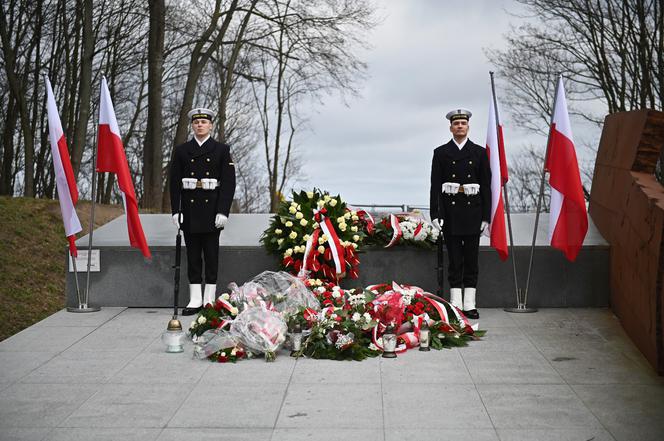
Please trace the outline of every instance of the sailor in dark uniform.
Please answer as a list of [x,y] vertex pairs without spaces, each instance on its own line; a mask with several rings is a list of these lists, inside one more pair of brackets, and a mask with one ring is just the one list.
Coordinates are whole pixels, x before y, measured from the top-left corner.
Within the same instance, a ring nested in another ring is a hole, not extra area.
[[[198,313],[203,305],[214,304],[216,298],[216,284],[218,268],[219,242],[220,232],[227,222],[235,190],[235,169],[228,145],[218,142],[210,137],[214,115],[210,109],[196,108],[189,112],[194,136],[190,141],[175,147],[170,173],[170,191],[173,222],[183,230],[186,245],[190,299],[182,315],[192,315]],[[203,276],[203,261],[205,268],[205,288],[202,292]]]
[[480,318],[475,302],[478,273],[478,254],[480,234],[484,232],[489,225],[491,204],[491,172],[486,149],[470,141],[467,137],[471,112],[464,109],[455,109],[447,114],[446,118],[450,120],[450,130],[454,139],[435,149],[432,162],[430,196],[430,213],[434,223],[441,228],[449,256],[448,279],[450,286],[450,302],[458,308],[463,310],[467,317],[475,319]]

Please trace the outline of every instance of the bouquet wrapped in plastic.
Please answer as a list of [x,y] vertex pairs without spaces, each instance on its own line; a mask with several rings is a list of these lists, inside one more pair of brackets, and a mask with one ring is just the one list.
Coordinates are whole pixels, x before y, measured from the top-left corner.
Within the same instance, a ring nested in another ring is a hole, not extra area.
[[288,314],[296,313],[300,307],[320,309],[320,304],[314,295],[299,278],[285,272],[264,271],[240,287],[233,283],[228,287],[232,290],[231,300],[237,304],[243,304],[247,307],[260,306]]
[[266,361],[273,361],[275,358],[275,353],[286,339],[287,325],[281,314],[260,306],[250,307],[241,312],[231,324],[230,335],[235,338],[247,349],[265,354]]
[[245,351],[240,347],[238,339],[230,334],[230,332],[222,329],[214,329],[206,331],[198,338],[197,343],[194,348],[194,357],[200,359],[206,359],[223,363],[228,362],[234,362],[245,356]]

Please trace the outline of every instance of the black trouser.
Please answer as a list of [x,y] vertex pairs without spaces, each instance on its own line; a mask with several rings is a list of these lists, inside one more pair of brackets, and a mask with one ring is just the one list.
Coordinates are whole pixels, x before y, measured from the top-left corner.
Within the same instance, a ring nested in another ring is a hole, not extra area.
[[448,280],[451,288],[473,288],[477,286],[478,270],[478,259],[479,241],[480,235],[458,235],[444,234],[445,241],[449,255]]
[[203,259],[205,263],[205,284],[216,284],[218,268],[219,244],[220,228],[214,232],[206,233],[184,233],[187,255],[188,277],[190,284],[199,284],[203,283],[202,273]]

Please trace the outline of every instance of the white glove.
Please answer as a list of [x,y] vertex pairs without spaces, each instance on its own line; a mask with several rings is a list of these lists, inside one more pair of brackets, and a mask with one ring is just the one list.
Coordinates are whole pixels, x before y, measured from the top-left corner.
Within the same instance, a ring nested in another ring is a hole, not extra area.
[[467,196],[471,196],[476,195],[479,193],[480,185],[478,184],[464,184],[463,186],[464,192]]
[[218,228],[224,228],[225,225],[228,219],[228,217],[220,213],[217,213],[215,219],[215,227]]
[[211,178],[207,179],[201,179],[202,187],[205,190],[215,190],[217,185],[217,179]]
[[436,218],[432,220],[432,223],[435,228],[441,230],[443,226],[445,220]]
[[447,182],[442,184],[442,192],[448,194],[455,194],[457,193],[460,186],[461,185],[457,183]]
[[481,224],[480,228],[481,234],[485,234],[489,225],[489,223],[485,221],[482,221]]
[[191,190],[196,189],[197,179],[191,178],[182,178],[182,188],[187,190]]
[[176,228],[180,228],[180,216],[182,216],[181,213],[177,213],[172,215],[172,221]]

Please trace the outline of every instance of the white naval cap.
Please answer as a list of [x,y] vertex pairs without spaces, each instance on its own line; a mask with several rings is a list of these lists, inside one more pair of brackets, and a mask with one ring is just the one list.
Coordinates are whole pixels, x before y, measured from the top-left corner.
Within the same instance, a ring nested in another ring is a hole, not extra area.
[[461,119],[469,120],[472,115],[472,112],[466,109],[459,108],[451,111],[446,114],[446,118],[452,122],[456,120]]
[[204,108],[195,108],[188,112],[188,116],[192,122],[194,119],[207,119],[211,121],[215,118],[215,113],[211,110]]

